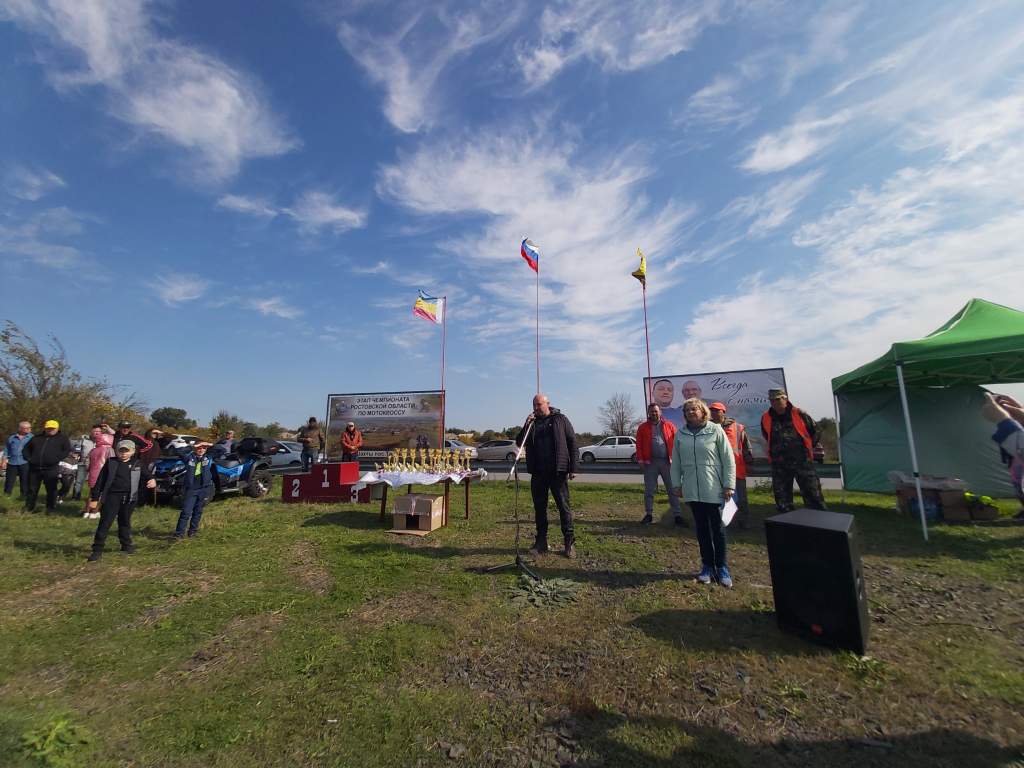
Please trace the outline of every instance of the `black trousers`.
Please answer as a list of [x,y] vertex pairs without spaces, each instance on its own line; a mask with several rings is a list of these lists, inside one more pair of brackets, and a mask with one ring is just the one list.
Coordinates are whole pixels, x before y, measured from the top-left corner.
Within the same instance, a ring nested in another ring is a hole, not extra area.
[[39,468],[30,466],[28,476],[28,492],[25,499],[27,511],[34,511],[41,484],[45,486],[46,496],[46,511],[56,511],[56,504],[58,477],[58,467],[46,468]]
[[354,453],[343,451],[342,456],[342,462],[351,462],[358,461],[358,452]]
[[130,494],[126,493],[118,494],[109,494],[102,504],[100,517],[93,544],[93,551],[102,553],[111,526],[115,517],[118,523],[118,536],[122,551],[132,547],[131,518],[136,504],[130,500]]
[[542,473],[531,474],[531,491],[535,512],[535,521],[538,542],[546,543],[548,530],[547,500],[549,492],[554,499],[559,513],[561,528],[566,547],[574,542],[573,517],[569,501],[568,472]]
[[29,466],[27,462],[17,465],[8,464],[5,477],[4,486],[4,494],[9,495],[12,493],[16,479],[18,481],[20,494],[22,498],[27,497],[28,489],[28,482]]

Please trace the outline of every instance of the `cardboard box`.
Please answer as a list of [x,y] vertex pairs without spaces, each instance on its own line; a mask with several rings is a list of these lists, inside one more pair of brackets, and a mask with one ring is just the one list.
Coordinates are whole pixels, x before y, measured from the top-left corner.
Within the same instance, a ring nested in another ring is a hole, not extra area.
[[424,535],[443,526],[443,510],[444,500],[443,496],[413,494],[396,496],[393,508],[393,527],[392,532],[419,535]]
[[943,519],[949,522],[963,522],[972,520],[971,515],[970,508],[964,496],[963,491],[955,490],[938,491],[938,493]]
[[970,510],[972,519],[977,520],[995,520],[999,515],[999,511],[997,507],[993,505],[979,504],[974,504]]

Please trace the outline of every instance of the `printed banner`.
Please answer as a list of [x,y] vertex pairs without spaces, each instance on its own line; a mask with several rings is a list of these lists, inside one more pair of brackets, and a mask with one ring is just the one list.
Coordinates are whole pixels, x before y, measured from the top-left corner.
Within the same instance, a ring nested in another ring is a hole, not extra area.
[[342,451],[341,435],[350,420],[362,433],[364,442],[360,454],[360,458],[384,458],[389,451],[400,448],[440,448],[444,424],[444,394],[440,391],[417,391],[411,392],[339,394],[328,395],[327,438],[327,459],[340,459]]
[[681,428],[685,423],[681,406],[683,401],[691,397],[701,398],[706,403],[720,402],[727,406],[726,416],[746,425],[754,456],[760,458],[767,458],[766,448],[760,431],[760,418],[769,407],[768,390],[775,388],[786,388],[784,370],[780,368],[742,371],[707,373],[644,378],[644,386],[651,394],[651,401],[659,405],[665,418]]

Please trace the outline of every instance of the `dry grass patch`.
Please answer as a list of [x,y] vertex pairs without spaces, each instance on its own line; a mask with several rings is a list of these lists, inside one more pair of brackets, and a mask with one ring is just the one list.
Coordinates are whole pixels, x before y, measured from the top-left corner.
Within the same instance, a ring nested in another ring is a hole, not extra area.
[[305,589],[315,595],[321,596],[330,592],[334,585],[334,578],[324,564],[314,543],[307,540],[301,540],[292,545],[288,552],[288,570],[291,576]]

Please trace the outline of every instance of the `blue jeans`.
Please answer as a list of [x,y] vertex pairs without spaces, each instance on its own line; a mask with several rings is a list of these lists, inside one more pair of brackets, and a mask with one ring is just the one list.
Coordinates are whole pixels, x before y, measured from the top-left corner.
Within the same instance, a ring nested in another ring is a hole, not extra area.
[[28,482],[29,466],[27,462],[18,465],[8,464],[4,484],[4,494],[10,495],[13,491],[16,478],[18,480],[20,495],[24,498],[28,493]]
[[308,472],[310,468],[311,463],[315,463],[316,455],[310,446],[304,446],[301,454],[302,470],[304,472]]
[[194,535],[198,529],[209,489],[199,488],[185,493],[181,512],[177,524],[175,532],[175,537],[184,537],[187,528],[188,535]]
[[722,524],[721,511],[719,504],[702,502],[688,502],[692,512],[703,566],[716,569],[727,565],[726,552],[725,528]]

